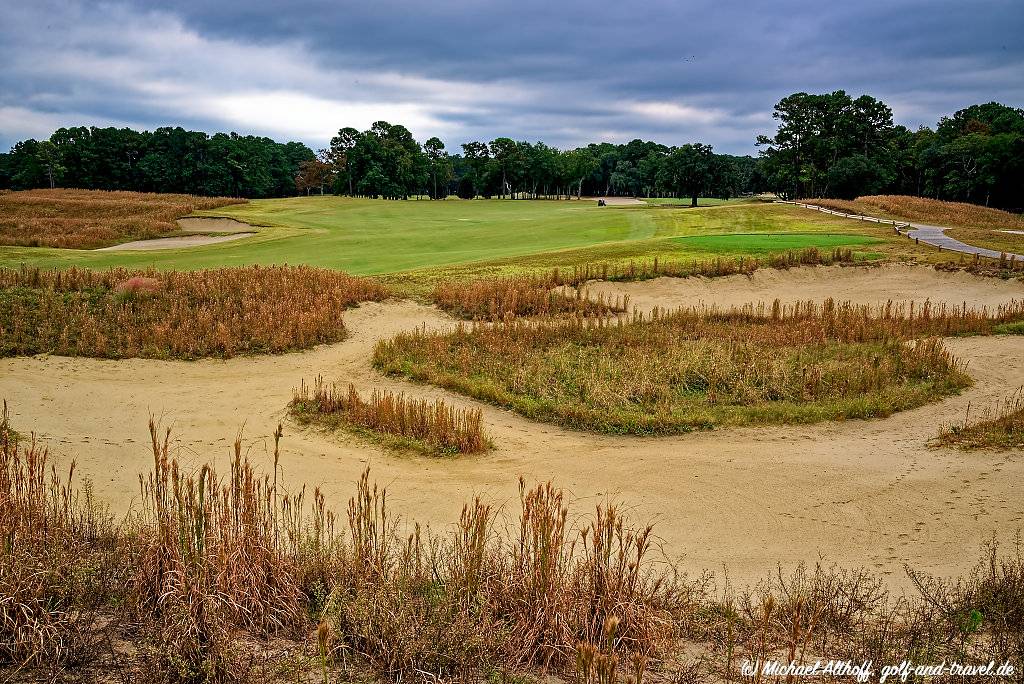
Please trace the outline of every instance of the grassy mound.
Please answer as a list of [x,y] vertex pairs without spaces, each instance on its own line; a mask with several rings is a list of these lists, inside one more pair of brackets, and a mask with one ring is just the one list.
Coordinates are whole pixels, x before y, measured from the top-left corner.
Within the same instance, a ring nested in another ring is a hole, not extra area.
[[49,353],[71,356],[169,358],[227,357],[239,354],[278,353],[339,341],[345,335],[342,310],[359,302],[382,300],[388,292],[374,281],[327,270],[304,267],[249,267],[188,272],[131,271],[122,269],[103,271],[80,270],[0,269],[0,357]]
[[[378,344],[374,362],[380,370],[439,385],[516,410],[526,416],[576,428],[615,433],[669,434],[722,425],[783,423],[883,416],[956,392],[970,384],[960,365],[936,339],[912,340],[915,336],[986,332],[1002,320],[967,311],[922,310],[912,313],[892,306],[879,310],[827,302],[823,305],[764,306],[727,310],[696,308],[615,322],[579,318],[565,323],[551,321],[533,324],[518,321],[492,326],[461,327],[450,334],[417,330]],[[1000,316],[1022,315],[1018,312],[1000,312]]]
[[177,230],[176,219],[198,210],[211,209],[246,202],[240,199],[173,194],[59,189],[25,191],[0,194],[0,245],[86,249],[92,249],[134,240],[158,237]]

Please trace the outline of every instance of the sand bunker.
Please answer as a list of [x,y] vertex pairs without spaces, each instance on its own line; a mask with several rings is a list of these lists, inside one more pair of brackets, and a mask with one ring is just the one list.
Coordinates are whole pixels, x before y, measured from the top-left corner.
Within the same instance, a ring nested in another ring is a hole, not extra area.
[[786,271],[762,268],[750,276],[740,275],[717,278],[664,278],[632,283],[592,283],[587,287],[591,295],[630,295],[630,304],[645,312],[654,307],[672,308],[703,303],[727,307],[757,301],[772,302],[776,297],[785,303],[801,300],[821,300],[831,297],[837,301],[850,301],[861,304],[914,301],[919,303],[929,300],[934,304],[945,303],[949,305],[991,309],[1007,301],[1024,299],[1024,283],[977,277],[963,272],[943,272],[927,267],[907,265],[882,265],[875,267],[850,267],[839,266],[793,269]]
[[233,233],[249,231],[251,232],[252,228],[250,224],[230,218],[224,217],[185,217],[177,220],[177,223],[182,230],[189,231],[209,233]]
[[[321,485],[330,505],[341,512],[361,470],[370,463],[375,480],[387,486],[394,511],[443,531],[457,520],[462,504],[477,494],[490,503],[517,508],[519,474],[529,482],[552,480],[571,494],[575,511],[588,510],[607,497],[625,501],[640,519],[654,519],[667,553],[683,557],[683,567],[691,571],[728,569],[731,582],[744,583],[760,579],[780,561],[786,569],[801,561],[868,567],[888,574],[891,584],[906,586],[901,563],[944,575],[959,574],[976,556],[977,547],[994,533],[1006,540],[1024,525],[1024,454],[1001,452],[967,453],[926,447],[941,423],[962,420],[967,404],[985,406],[1024,384],[1021,337],[978,337],[949,340],[949,348],[969,362],[976,385],[962,395],[882,420],[726,430],[667,438],[628,438],[587,434],[538,423],[436,388],[380,377],[369,365],[375,341],[424,324],[429,328],[452,326],[452,320],[432,307],[393,301],[364,305],[345,314],[351,337],[342,343],[288,355],[191,362],[125,361],[47,357],[0,359],[0,396],[9,399],[15,429],[36,430],[64,464],[77,458],[77,477],[91,477],[98,495],[122,511],[138,496],[138,474],[152,468],[146,424],[151,412],[173,427],[179,454],[188,461],[216,456],[226,465],[234,435],[243,423],[251,457],[266,468],[277,421],[285,421],[282,460],[286,486]],[[355,438],[289,425],[284,409],[294,386],[319,374],[368,390],[372,385],[480,408],[498,449],[484,456],[436,459],[388,452]],[[602,286],[628,289],[633,297],[649,303],[701,298],[728,303],[778,297],[788,300],[827,296],[873,301],[889,298],[941,298],[993,304],[1024,295],[1024,285],[899,266],[882,269],[804,269],[706,281],[696,279]]]
[[605,197],[601,198],[592,198],[595,202],[600,199],[604,200],[608,206],[648,206],[647,203],[639,199],[627,197]]
[[95,251],[144,251],[201,246],[236,240],[254,235],[253,231],[218,236],[198,235],[179,236],[133,241],[99,249]]

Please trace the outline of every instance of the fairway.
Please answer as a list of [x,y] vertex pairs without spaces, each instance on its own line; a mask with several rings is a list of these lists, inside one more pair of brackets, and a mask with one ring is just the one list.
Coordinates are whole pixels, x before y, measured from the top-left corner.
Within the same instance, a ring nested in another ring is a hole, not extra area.
[[255,225],[258,234],[236,241],[199,247],[133,252],[10,247],[0,247],[0,266],[150,267],[186,270],[224,266],[302,264],[332,268],[359,275],[408,272],[435,272],[473,265],[496,265],[500,268],[557,267],[579,262],[714,254],[735,255],[776,252],[813,246],[824,248],[880,243],[889,236],[874,227],[776,204],[739,203],[690,209],[640,206],[600,208],[590,201],[430,200],[388,201],[325,196],[263,200],[198,213],[213,216],[228,216]]
[[810,248],[829,249],[883,243],[881,238],[850,234],[814,233],[755,233],[745,234],[687,236],[673,238],[673,241],[690,250],[704,250],[712,253],[755,254]]

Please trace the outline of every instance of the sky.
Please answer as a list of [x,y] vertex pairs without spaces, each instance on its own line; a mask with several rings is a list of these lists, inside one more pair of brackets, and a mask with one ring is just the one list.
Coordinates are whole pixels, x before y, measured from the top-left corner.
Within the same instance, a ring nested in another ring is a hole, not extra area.
[[666,1],[551,0],[402,2],[395,0],[210,0],[110,2],[0,0],[0,150],[26,137],[44,138],[61,125],[127,126],[142,130],[171,124],[209,132],[228,131],[302,142],[319,149],[343,126],[365,129],[378,119],[406,125],[420,141],[436,134],[453,149],[463,142],[504,136],[568,147],[599,141],[654,140],[669,145],[703,141],[728,154],[756,153],[755,136],[773,132],[772,106],[789,93],[843,91],[879,97],[893,108],[895,121],[916,129],[971,104],[992,101],[1024,107],[1024,0],[856,0],[848,2],[697,0]]

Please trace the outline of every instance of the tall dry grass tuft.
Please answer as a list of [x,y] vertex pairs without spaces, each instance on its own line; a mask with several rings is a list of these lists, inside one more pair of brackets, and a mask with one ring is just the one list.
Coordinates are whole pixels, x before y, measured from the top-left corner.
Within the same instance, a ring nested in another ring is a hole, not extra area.
[[425,538],[417,525],[405,536],[387,509],[387,493],[371,485],[365,472],[349,505],[349,550],[328,610],[336,634],[347,635],[349,647],[390,675],[428,671],[438,676],[469,676],[491,667],[545,668],[567,673],[573,666],[577,644],[601,637],[609,619],[619,624],[616,639],[607,645],[615,654],[664,657],[699,592],[677,575],[669,564],[659,564],[650,551],[650,528],[636,528],[612,506],[601,507],[595,520],[584,519],[579,529],[570,524],[564,494],[549,483],[530,488],[521,482],[521,504],[517,527],[505,532],[495,511],[478,500],[466,505],[451,534]]
[[[890,663],[902,660],[1019,663],[1024,654],[1024,566],[1019,543],[1008,552],[990,543],[975,568],[956,579],[935,578],[907,568],[915,591],[891,597],[880,577],[867,571],[802,566],[786,576],[779,569],[752,590],[715,596],[706,577],[691,582],[653,549],[653,529],[630,520],[619,505],[604,502],[592,514],[571,518],[566,495],[548,482],[531,487],[521,480],[519,508],[505,515],[476,498],[450,529],[435,532],[401,522],[367,470],[359,478],[341,531],[317,491],[309,503],[304,488],[289,494],[280,477],[280,426],[275,433],[272,474],[258,474],[236,441],[228,475],[219,478],[211,464],[187,470],[172,456],[170,436],[151,425],[154,469],[141,483],[141,507],[119,524],[100,512],[88,492],[57,476],[44,448],[3,439],[14,432],[0,429],[0,666],[30,679],[79,680],[115,661],[121,678],[171,682],[267,681],[274,672],[288,679],[363,678],[367,670],[387,678],[477,679],[491,672],[549,672],[591,683],[736,680],[740,658],[811,662],[818,658]],[[280,648],[270,635],[301,640],[315,656],[312,663],[283,659],[257,674],[247,665]],[[701,657],[680,667],[681,651],[698,651]]]
[[490,447],[482,425],[482,413],[480,409],[456,409],[440,399],[433,402],[408,398],[404,395],[375,389],[368,400],[364,400],[351,383],[345,391],[336,384],[327,385],[319,375],[311,386],[301,382],[290,405],[292,411],[300,420],[331,423],[339,421],[348,425],[415,441],[430,449],[442,453],[479,453]]
[[91,249],[133,240],[155,238],[179,229],[174,220],[200,210],[210,209],[247,202],[242,199],[218,197],[202,197],[189,195],[95,190],[46,189],[14,192],[0,194],[0,244],[16,246]]
[[253,266],[189,272],[115,269],[98,271],[77,268],[46,270],[36,268],[0,269],[0,356],[46,353],[103,357],[191,358],[259,353],[279,353],[337,341],[344,337],[343,310],[361,301],[378,301],[387,297],[389,292],[374,280],[312,267]]
[[526,316],[555,316],[566,314],[589,316],[608,316],[628,310],[628,296],[606,301],[602,293],[597,299],[590,298],[584,288],[573,293],[553,289],[562,284],[557,277],[557,271],[547,276],[519,276],[469,281],[450,281],[438,284],[432,294],[433,301],[440,307],[459,317],[476,320],[501,320],[509,317]]
[[139,619],[155,620],[157,655],[163,667],[181,681],[229,680],[237,666],[230,644],[233,632],[240,630],[260,638],[282,633],[296,635],[309,625],[311,596],[318,588],[323,593],[334,542],[333,516],[326,511],[320,491],[315,491],[311,511],[305,509],[305,489],[291,496],[279,488],[277,473],[281,428],[275,433],[274,476],[258,475],[242,452],[241,437],[236,438],[228,476],[222,479],[210,464],[188,474],[170,454],[170,430],[161,437],[152,418],[149,425],[155,467],[146,479],[140,475],[142,501],[135,541],[138,546],[131,592]]
[[116,546],[116,531],[111,518],[95,503],[89,481],[81,491],[73,485],[74,461],[70,465],[66,479],[59,476],[47,449],[36,442],[34,434],[26,444],[10,429],[6,401],[0,419],[0,580],[0,666],[60,668],[85,662],[95,656],[102,631],[98,626],[98,611],[115,592],[125,576],[124,550]]
[[978,411],[972,416],[970,403],[966,410],[963,422],[941,426],[937,440],[938,444],[949,446],[958,446],[965,449],[975,449],[982,448],[1005,449],[1024,448],[1024,386],[1009,396],[997,402],[986,410]]

